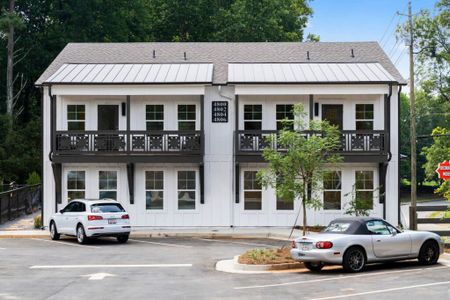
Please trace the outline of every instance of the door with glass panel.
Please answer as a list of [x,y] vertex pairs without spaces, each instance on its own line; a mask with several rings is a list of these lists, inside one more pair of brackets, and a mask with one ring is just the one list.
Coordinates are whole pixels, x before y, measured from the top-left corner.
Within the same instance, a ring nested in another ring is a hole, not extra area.
[[119,130],[119,105],[98,105],[97,128],[100,133],[96,138],[96,146],[97,150],[102,151],[116,151],[124,148],[125,138],[117,133],[113,132]]

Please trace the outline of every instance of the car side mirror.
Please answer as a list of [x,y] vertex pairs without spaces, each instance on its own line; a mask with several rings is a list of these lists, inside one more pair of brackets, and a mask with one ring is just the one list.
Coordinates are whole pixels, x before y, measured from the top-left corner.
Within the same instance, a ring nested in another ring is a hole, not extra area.
[[64,209],[62,209],[59,211],[62,215],[64,213]]
[[396,236],[397,235],[397,231],[393,231],[392,234],[392,236]]

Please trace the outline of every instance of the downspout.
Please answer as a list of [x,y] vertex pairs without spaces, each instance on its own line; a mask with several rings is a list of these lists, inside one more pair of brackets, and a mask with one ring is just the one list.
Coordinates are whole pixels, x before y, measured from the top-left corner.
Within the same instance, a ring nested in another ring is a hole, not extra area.
[[400,172],[400,162],[401,164],[400,157],[400,145],[401,140],[400,127],[400,120],[401,112],[400,114],[401,104],[400,99],[402,87],[402,85],[399,85],[397,100],[398,104],[397,110],[398,118],[397,122],[398,140],[398,147],[397,152],[398,150],[398,184],[398,223],[401,227],[402,224],[401,219],[401,204],[400,195],[401,197],[400,188],[401,177]]
[[385,95],[385,100],[386,100],[384,104],[386,107],[384,108],[385,112],[385,123],[384,121],[385,127],[385,131],[387,131],[388,135],[387,143],[388,147],[388,156],[387,163],[383,163],[383,168],[379,167],[379,171],[384,173],[381,177],[379,173],[379,178],[383,178],[383,186],[381,190],[382,190],[383,194],[383,219],[386,219],[386,208],[387,204],[386,189],[386,178],[388,165],[392,158],[391,145],[390,141],[391,137],[391,129],[390,131],[391,126],[390,124],[391,120],[390,107],[392,92],[392,84],[389,84],[389,91],[387,95]]

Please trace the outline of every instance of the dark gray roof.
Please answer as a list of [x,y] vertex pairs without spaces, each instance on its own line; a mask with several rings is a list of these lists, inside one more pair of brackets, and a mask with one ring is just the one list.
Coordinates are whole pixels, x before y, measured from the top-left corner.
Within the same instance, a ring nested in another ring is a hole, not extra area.
[[[214,64],[213,84],[227,84],[228,63],[237,62],[246,63],[269,62],[282,63],[313,63],[317,62],[338,63],[380,63],[395,79],[399,84],[406,84],[406,82],[377,42],[310,42],[302,43],[298,42],[266,43],[205,43],[69,43],[60,53],[35,83],[41,85],[65,63],[95,63],[99,64],[116,63],[198,63],[205,62]],[[186,52],[186,60],[184,60],[184,52]],[[309,60],[306,58],[309,50]],[[155,50],[155,58],[152,57]],[[352,48],[354,56],[352,58]]]

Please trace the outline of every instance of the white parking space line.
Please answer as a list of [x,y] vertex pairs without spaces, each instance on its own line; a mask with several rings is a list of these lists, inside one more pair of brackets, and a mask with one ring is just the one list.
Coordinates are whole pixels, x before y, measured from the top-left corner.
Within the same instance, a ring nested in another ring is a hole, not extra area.
[[192,264],[134,264],[112,265],[114,264],[108,265],[101,264],[97,265],[38,265],[30,266],[30,269],[72,269],[95,268],[164,268],[185,267],[192,267]]
[[276,246],[267,244],[254,243],[248,242],[240,242],[225,240],[214,239],[202,238],[194,238],[194,239],[211,242],[217,242],[230,244],[234,244],[250,246],[256,246],[273,248],[278,246]]
[[450,268],[450,267],[446,266],[442,266],[440,267],[418,268],[413,269],[392,271],[378,272],[370,272],[365,274],[353,275],[342,275],[334,277],[328,278],[315,279],[302,281],[288,282],[276,284],[260,285],[248,286],[234,287],[235,290],[237,290],[263,288],[275,287],[286,286],[301,284],[305,284],[318,282],[348,279],[364,277],[370,277],[374,276],[394,274],[403,273],[416,273],[426,271],[432,271],[442,269],[446,269]]
[[98,249],[102,247],[86,245],[81,245],[68,242],[59,241],[49,240],[37,238],[30,238],[33,240],[41,241],[46,242],[58,244],[69,246],[84,248],[87,248]]
[[319,300],[334,299],[338,299],[352,297],[367,295],[374,294],[389,292],[402,290],[419,288],[432,286],[441,285],[450,285],[450,281],[446,281],[442,282],[436,282],[427,284],[415,285],[386,289],[376,290],[365,292],[350,294],[334,296],[318,298],[314,298],[310,300]]
[[144,243],[158,245],[162,246],[166,246],[182,248],[192,248],[192,246],[186,245],[177,244],[169,243],[157,242],[145,241],[141,240],[129,239],[129,241]]

